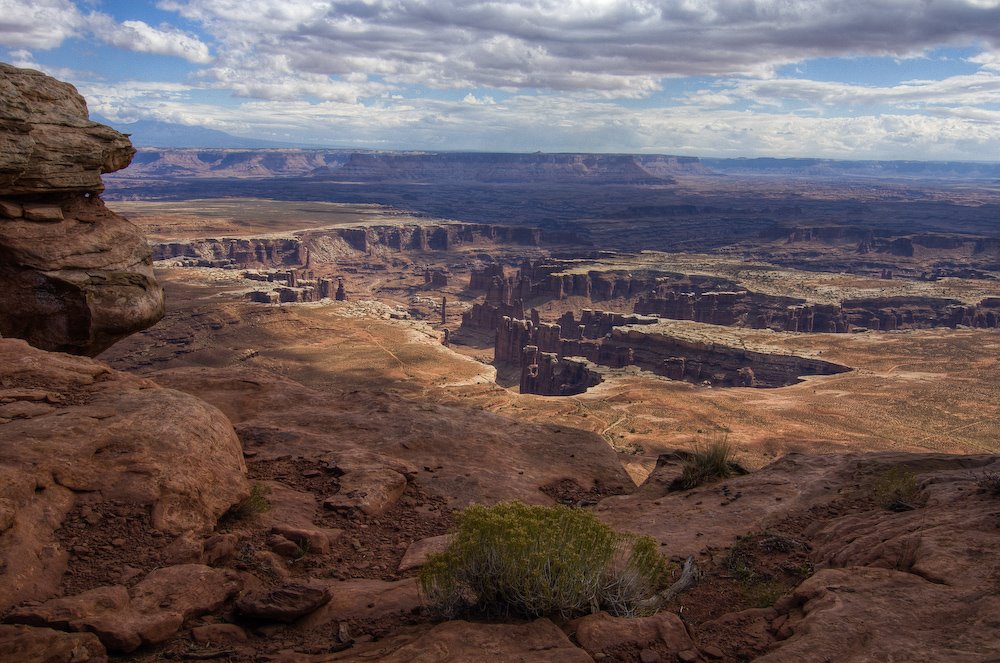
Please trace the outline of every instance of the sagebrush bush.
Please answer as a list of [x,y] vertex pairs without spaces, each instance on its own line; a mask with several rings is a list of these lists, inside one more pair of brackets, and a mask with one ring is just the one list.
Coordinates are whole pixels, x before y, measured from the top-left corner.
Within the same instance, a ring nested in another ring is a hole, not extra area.
[[679,483],[681,488],[688,489],[696,487],[708,481],[730,477],[733,473],[731,465],[734,454],[734,450],[727,437],[723,435],[704,442],[696,443],[689,459],[685,461]]
[[420,569],[420,586],[428,602],[449,616],[464,612],[533,617],[549,615],[572,617],[599,609],[624,617],[656,611],[651,601],[667,580],[668,563],[652,538],[617,533],[587,511],[562,506],[546,507],[507,502],[492,506],[472,505],[458,515],[456,531],[447,550],[430,558]]
[[995,497],[1000,497],[1000,472],[992,472],[986,471],[976,479],[977,485],[985,492]]
[[230,520],[241,520],[250,518],[267,511],[272,507],[266,496],[270,493],[269,489],[265,484],[259,483],[254,483],[251,487],[249,495],[244,499],[233,506],[224,514],[223,519]]

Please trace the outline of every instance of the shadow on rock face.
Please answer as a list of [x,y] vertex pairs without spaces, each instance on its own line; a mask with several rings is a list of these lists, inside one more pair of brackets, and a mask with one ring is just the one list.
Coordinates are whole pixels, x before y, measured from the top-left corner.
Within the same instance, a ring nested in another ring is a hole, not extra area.
[[101,174],[127,167],[135,151],[126,135],[89,120],[84,99],[71,86],[37,72],[0,64],[0,203],[0,334],[24,339],[39,348],[94,356],[121,338],[152,325],[164,315],[163,291],[153,276],[150,249],[138,228],[106,208],[98,195],[103,189]]

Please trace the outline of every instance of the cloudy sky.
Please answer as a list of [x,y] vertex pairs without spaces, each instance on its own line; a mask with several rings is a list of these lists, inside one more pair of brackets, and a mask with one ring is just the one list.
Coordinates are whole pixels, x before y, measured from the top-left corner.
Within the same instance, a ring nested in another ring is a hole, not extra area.
[[1000,161],[1000,0],[154,0],[0,0],[0,60],[41,70],[77,85],[95,112],[115,121],[153,119],[220,129],[236,135],[330,146],[446,150],[643,152],[713,156],[816,156],[859,159],[951,159]]

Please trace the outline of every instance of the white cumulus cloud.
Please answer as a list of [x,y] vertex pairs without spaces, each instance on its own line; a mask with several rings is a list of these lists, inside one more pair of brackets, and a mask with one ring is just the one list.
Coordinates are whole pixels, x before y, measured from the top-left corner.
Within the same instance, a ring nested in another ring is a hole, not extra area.
[[6,47],[36,49],[48,49],[57,47],[65,40],[82,32],[85,20],[74,3],[69,0],[33,0],[29,2],[21,0],[0,0],[0,42]]
[[208,46],[196,37],[168,25],[153,27],[142,21],[136,20],[128,20],[118,23],[106,15],[96,14],[91,16],[89,22],[94,33],[100,40],[117,47],[136,52],[178,57],[193,63],[205,64],[212,60]]

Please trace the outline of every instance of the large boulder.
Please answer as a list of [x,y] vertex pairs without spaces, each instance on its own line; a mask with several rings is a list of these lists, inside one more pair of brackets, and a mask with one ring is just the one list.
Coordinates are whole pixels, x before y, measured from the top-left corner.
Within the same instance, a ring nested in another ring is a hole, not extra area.
[[94,356],[119,339],[157,322],[164,314],[163,292],[152,273],[151,252],[140,230],[105,207],[98,194],[103,190],[101,174],[126,167],[135,153],[126,135],[89,120],[85,101],[72,86],[32,70],[20,69],[0,63],[0,334],[26,339],[35,347]]
[[92,549],[128,547],[112,540],[123,535],[109,526],[65,528],[67,516],[84,505],[92,517],[100,514],[105,504],[129,505],[148,522],[141,524],[162,537],[210,530],[225,511],[249,493],[240,444],[229,421],[220,411],[193,397],[111,369],[91,359],[37,350],[16,339],[0,339],[0,569],[0,612],[24,600],[46,598],[57,593],[72,550],[80,545],[77,538],[88,535]]
[[108,659],[104,647],[96,636],[91,633],[66,633],[47,628],[38,628],[20,625],[0,625],[0,661],[42,661],[46,663],[106,663]]

